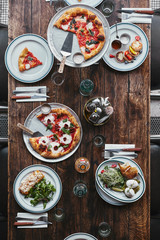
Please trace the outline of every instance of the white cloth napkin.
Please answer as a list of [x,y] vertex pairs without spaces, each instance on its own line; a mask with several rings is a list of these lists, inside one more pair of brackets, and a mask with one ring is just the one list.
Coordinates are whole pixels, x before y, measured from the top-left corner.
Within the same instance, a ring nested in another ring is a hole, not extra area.
[[[47,217],[48,220],[48,214],[49,213],[39,214],[34,214],[22,212],[18,212],[20,213],[17,213],[17,217],[30,218],[34,218],[35,220],[42,216],[43,216]],[[17,226],[17,228],[47,228],[48,226],[48,224],[44,224],[42,225],[25,226]],[[33,221],[25,220],[19,220],[16,222],[25,222],[23,221],[27,222],[31,222]]]
[[[46,86],[38,86],[36,87],[18,87],[15,89],[19,91],[24,90],[28,90],[26,91],[30,90],[31,92],[16,94],[16,96],[26,96],[41,95],[39,96],[44,95],[48,94],[47,93],[46,89],[47,90]],[[46,98],[42,97],[44,98],[30,99],[19,99],[15,101],[17,102],[36,102],[43,101],[47,101],[47,98]],[[31,91],[35,91],[39,89],[39,88],[44,89],[43,92],[44,93],[37,93]]]
[[[124,19],[124,17],[126,13],[123,13],[122,12],[122,16],[121,20],[122,22],[137,23],[146,23],[151,24],[152,22],[152,16],[151,15],[145,14],[131,13],[132,14],[128,13],[126,14],[128,14],[131,16],[133,16],[127,19]],[[122,10],[153,10],[150,8],[122,8]],[[147,18],[147,16],[151,16],[151,17]],[[140,17],[141,14],[141,16],[143,15],[144,17]]]
[[[122,149],[131,148],[135,148],[135,144],[105,144],[104,158],[106,159],[110,158],[110,152],[107,152],[107,149]],[[112,152],[114,156],[128,156],[130,157],[130,155],[135,153],[134,151],[132,152],[127,152],[122,151],[118,152]],[[130,158],[134,159],[134,157],[132,157]]]

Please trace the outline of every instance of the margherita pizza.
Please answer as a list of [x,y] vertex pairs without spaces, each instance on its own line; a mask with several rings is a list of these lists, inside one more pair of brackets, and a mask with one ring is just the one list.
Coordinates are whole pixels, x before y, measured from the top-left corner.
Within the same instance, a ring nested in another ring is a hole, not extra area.
[[100,52],[104,45],[105,41],[105,35],[102,23],[96,15],[90,11],[89,10],[77,7],[78,8],[72,8],[67,11],[58,19],[54,25],[58,28],[63,30],[72,32],[76,34],[81,51],[84,56],[85,60],[86,60],[94,56]]
[[45,125],[47,129],[52,130],[53,134],[49,136],[45,136],[34,138],[30,138],[30,141],[31,145],[35,151],[45,158],[57,158],[62,156],[68,153],[73,150],[80,140],[80,127],[77,121],[73,115],[68,111],[64,109],[52,109],[50,113],[46,115],[42,114],[38,115],[37,118]]
[[19,57],[18,64],[19,68],[19,72],[20,70],[21,72],[26,70],[30,70],[28,69],[33,68],[39,65],[43,65],[42,64],[41,60],[40,62],[30,51],[29,52],[27,48],[24,48]]

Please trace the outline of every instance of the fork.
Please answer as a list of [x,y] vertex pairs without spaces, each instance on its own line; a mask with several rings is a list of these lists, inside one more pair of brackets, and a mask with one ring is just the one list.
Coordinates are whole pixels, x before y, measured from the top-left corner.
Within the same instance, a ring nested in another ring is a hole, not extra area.
[[135,15],[125,13],[121,14],[122,13],[118,13],[118,18],[125,20],[129,19],[130,18],[138,18],[136,17],[141,18],[152,18],[152,15],[139,15],[141,14]]
[[35,221],[43,221],[47,222],[48,220],[49,219],[45,216],[42,216],[37,219],[33,218],[27,218],[19,217],[15,217],[16,220],[22,220]]
[[[45,89],[44,88],[40,88],[36,90],[13,90],[13,94],[26,93],[44,93],[45,91]],[[46,92],[50,91],[49,90],[49,88],[46,88]]]

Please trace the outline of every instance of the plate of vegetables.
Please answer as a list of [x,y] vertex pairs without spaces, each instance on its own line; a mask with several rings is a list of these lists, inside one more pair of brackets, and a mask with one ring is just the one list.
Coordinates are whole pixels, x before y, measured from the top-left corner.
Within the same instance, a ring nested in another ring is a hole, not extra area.
[[95,174],[96,182],[97,183],[99,188],[106,194],[116,200],[121,201],[119,202],[129,203],[134,202],[141,198],[143,195],[145,191],[145,182],[142,170],[141,169],[138,164],[131,159],[127,157],[114,157],[101,163],[98,167]]
[[60,178],[56,172],[51,168],[50,167],[38,164],[37,164],[26,167],[22,170],[17,176],[14,182],[13,187],[13,192],[15,199],[20,206],[21,207],[25,210],[32,213],[43,213],[48,211],[54,207],[58,202],[60,199],[62,192],[62,184]]

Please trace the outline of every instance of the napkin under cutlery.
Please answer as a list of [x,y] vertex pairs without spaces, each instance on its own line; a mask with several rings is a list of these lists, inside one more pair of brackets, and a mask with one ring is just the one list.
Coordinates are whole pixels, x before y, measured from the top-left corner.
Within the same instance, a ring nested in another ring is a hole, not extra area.
[[[121,13],[122,15],[120,16],[122,16],[121,20],[122,22],[133,23],[146,23],[151,24],[152,22],[152,15],[145,14],[133,13],[129,14],[130,16],[130,18],[126,19],[125,18],[125,14],[127,13]],[[150,8],[122,8],[122,10],[153,10]]]
[[[48,213],[40,214],[34,214],[22,212],[18,212],[20,213],[17,213],[17,217],[27,218],[31,218],[35,219],[35,222],[39,217],[43,216],[47,217],[48,220]],[[43,225],[39,225],[23,226],[17,226],[17,228],[47,228],[48,226],[48,224],[41,224]],[[32,222],[34,221],[24,220],[26,221],[22,220],[18,220],[17,222]]]
[[[16,91],[22,91],[22,93],[19,93],[15,95],[17,96],[30,96],[37,95],[41,96],[42,95],[46,95],[47,93],[47,87],[45,86],[38,86],[34,87],[16,87]],[[15,101],[17,102],[32,102],[47,101],[47,98],[43,97],[42,98],[32,99],[19,99]],[[38,89],[42,89],[42,92],[40,93],[35,93]],[[23,91],[27,91],[27,92],[23,92]],[[29,90],[31,92],[28,92]]]
[[[109,159],[110,157],[110,152],[106,150],[109,149],[124,149],[131,148],[135,148],[135,144],[105,144],[104,155],[104,159]],[[112,152],[113,156],[124,156],[128,157],[127,156],[133,159],[135,158],[130,156],[136,153],[134,151],[132,152],[120,151],[118,152]]]

